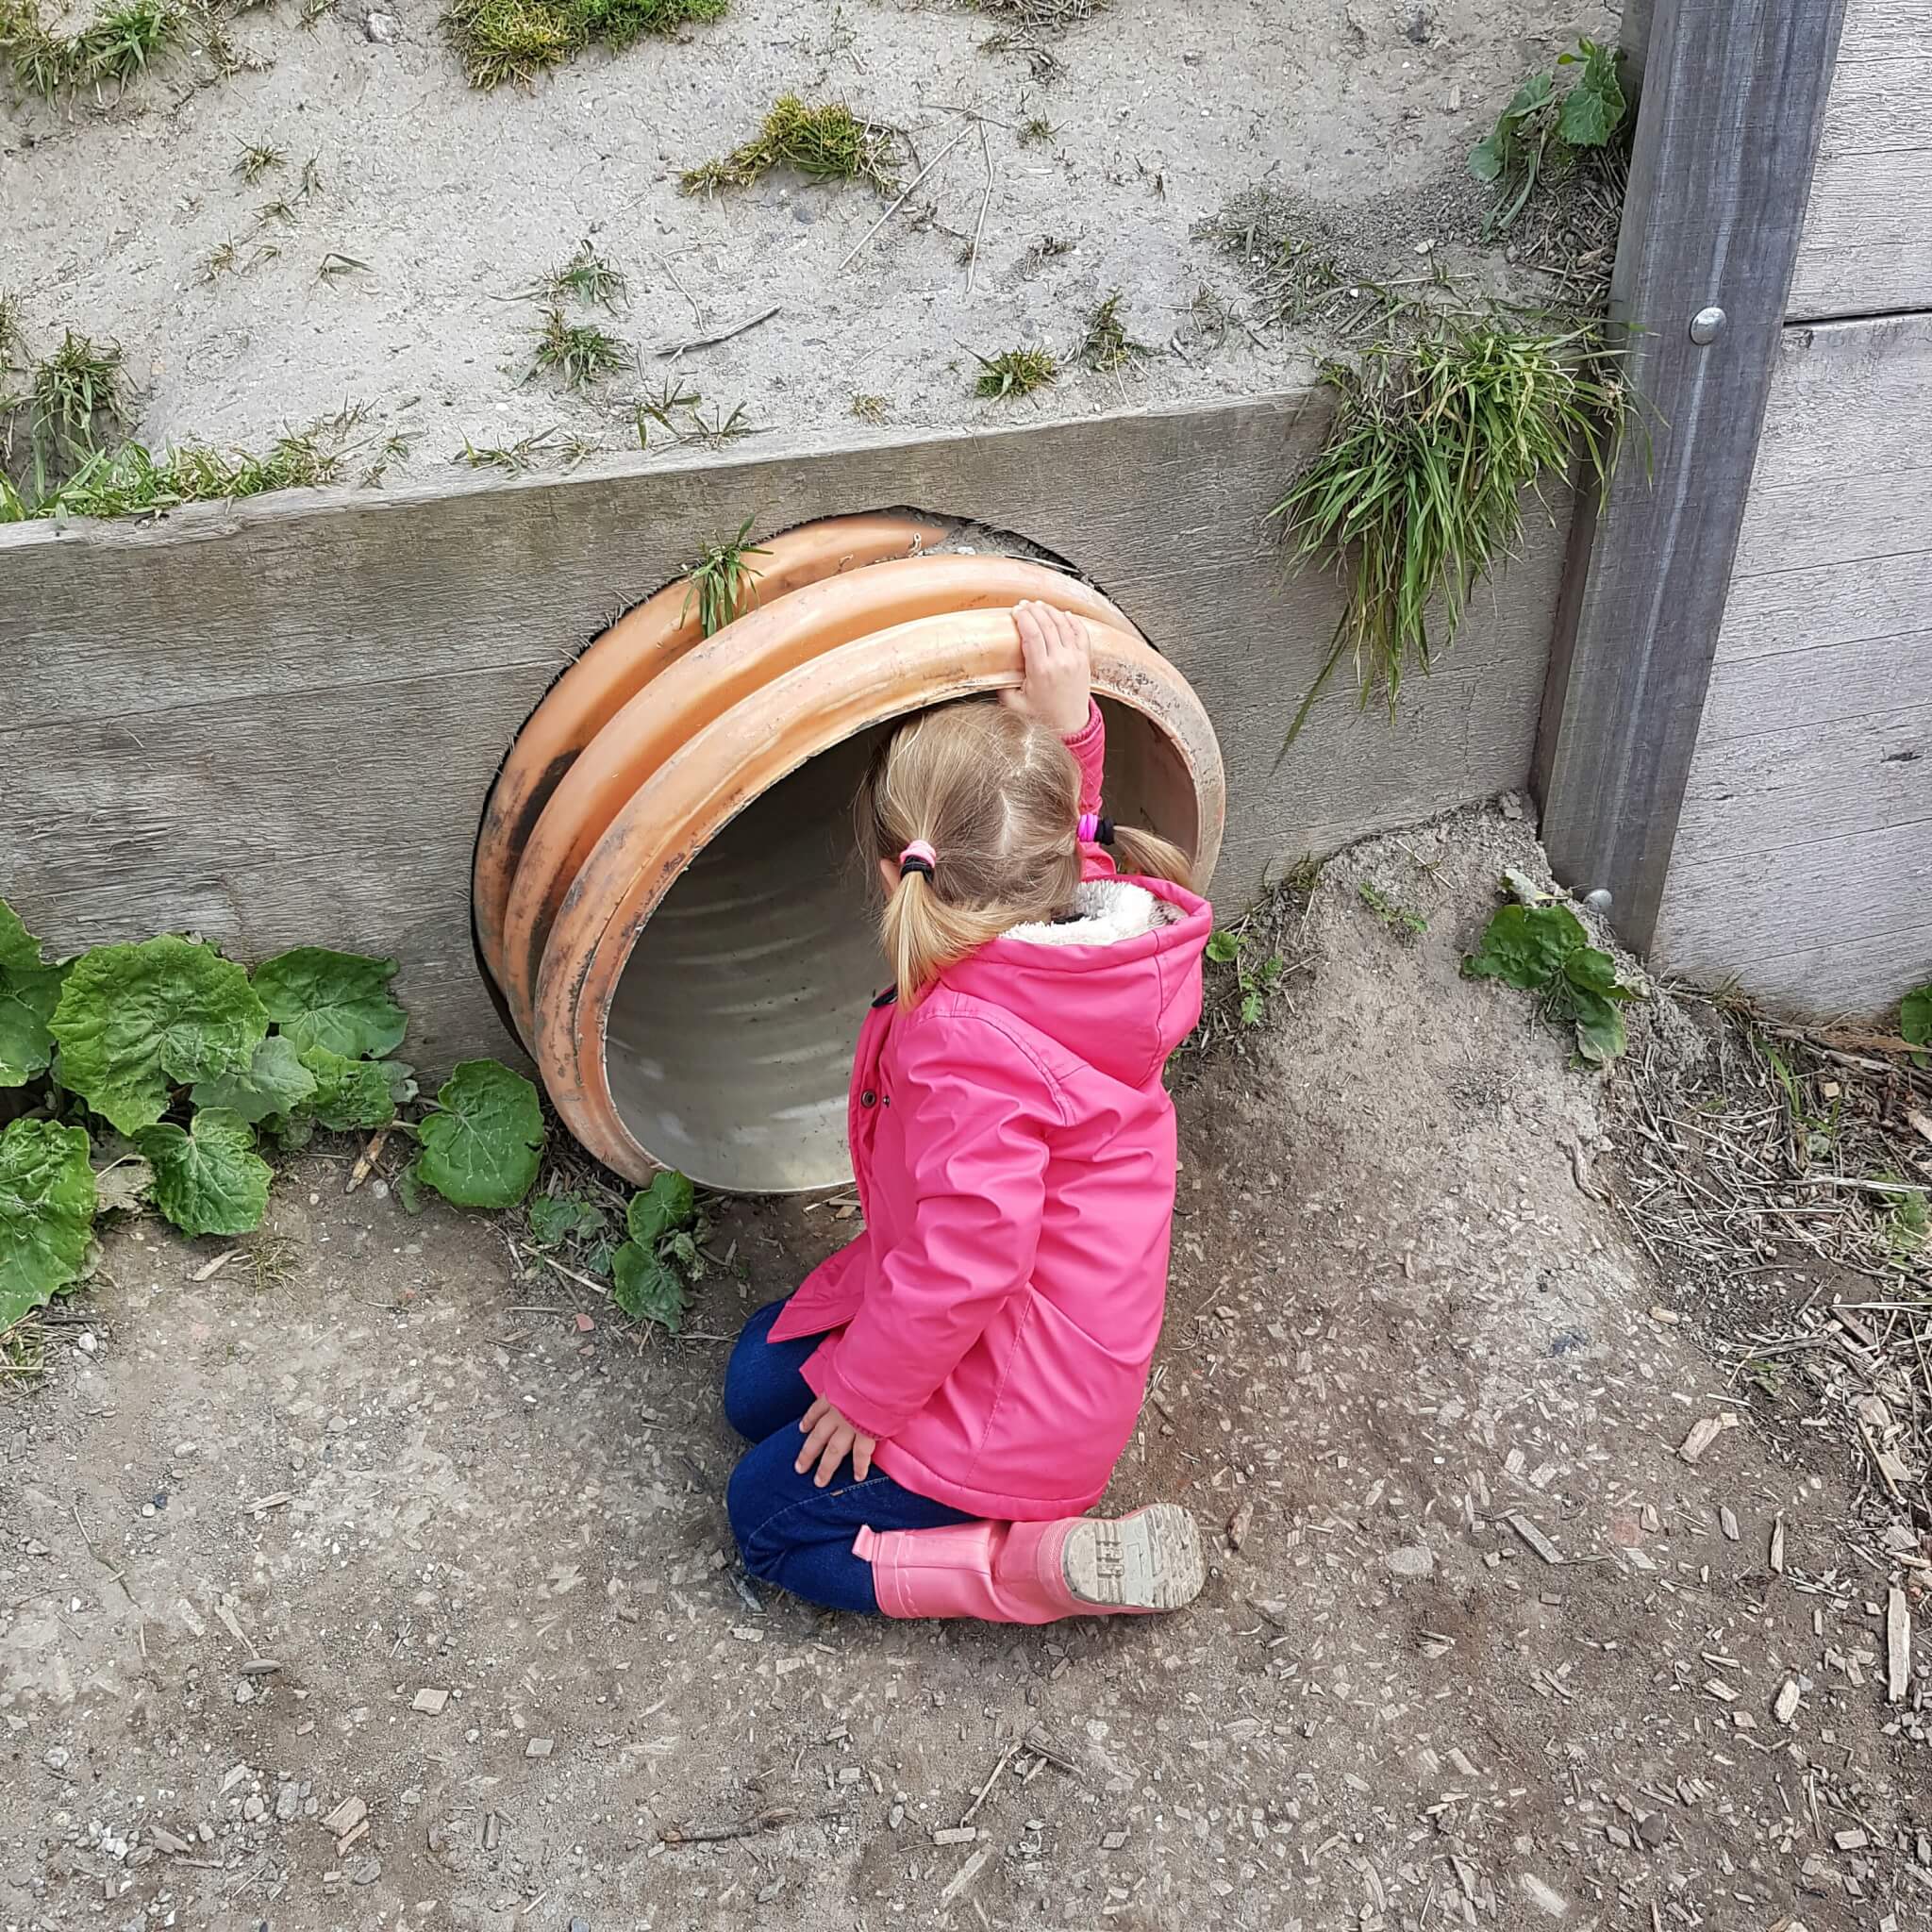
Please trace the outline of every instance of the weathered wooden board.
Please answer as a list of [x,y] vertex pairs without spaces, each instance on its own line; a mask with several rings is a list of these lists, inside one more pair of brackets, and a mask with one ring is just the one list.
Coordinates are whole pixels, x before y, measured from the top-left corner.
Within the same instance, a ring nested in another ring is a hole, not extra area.
[[1788,308],[1792,320],[1863,315],[1932,307],[1932,115],[1926,111],[1924,84],[1924,50],[1932,41],[1932,0],[1848,0],[1845,25],[1828,102]]
[[1657,962],[1705,983],[1736,976],[1753,993],[1788,1009],[1878,1016],[1932,971],[1932,518],[1911,513],[1932,494],[1923,452],[1932,428],[1932,316],[1793,327],[1787,332],[1685,801],[1657,933]]
[[1338,693],[1283,758],[1281,739],[1326,649],[1339,608],[1332,581],[1287,572],[1266,513],[1326,420],[1317,397],[1295,396],[961,436],[616,464],[569,476],[356,493],[291,494],[186,511],[155,525],[21,526],[0,531],[0,890],[55,946],[196,928],[247,958],[305,941],[364,947],[399,958],[414,1057],[433,1074],[465,1053],[508,1051],[470,957],[468,874],[475,826],[502,750],[561,665],[618,610],[674,577],[701,547],[751,516],[760,535],[821,516],[906,504],[1016,531],[1088,572],[1185,671],[1214,715],[1228,766],[1231,808],[1218,891],[1232,901],[1300,856],[1525,780],[1561,560],[1562,532],[1541,528],[1525,559],[1475,603],[1463,636],[1434,680],[1411,686],[1396,727]]
[[[1579,891],[1607,891],[1617,929],[1641,950],[1653,942],[1757,447],[1845,0],[1656,0],[1610,303],[1612,318],[1630,323],[1628,376],[1651,410],[1650,449],[1630,448],[1607,489],[1604,515],[1577,519],[1576,547],[1555,640],[1535,766],[1545,839],[1557,877]],[[1708,306],[1723,309],[1723,326],[1701,342],[1690,333],[1693,317]]]

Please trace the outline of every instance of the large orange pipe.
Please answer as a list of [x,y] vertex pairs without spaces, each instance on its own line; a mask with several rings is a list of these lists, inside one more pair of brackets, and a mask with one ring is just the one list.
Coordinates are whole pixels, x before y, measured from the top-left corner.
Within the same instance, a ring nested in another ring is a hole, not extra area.
[[[521,1038],[536,1052],[540,975],[555,920],[594,846],[655,771],[712,721],[777,677],[839,649],[868,650],[872,635],[923,617],[1011,606],[1034,598],[1130,634],[1131,626],[1111,602],[1077,579],[1049,567],[1000,555],[923,555],[859,567],[768,600],[709,639],[661,651],[648,683],[611,714],[559,774],[521,847],[495,942],[484,951]],[[919,704],[917,685],[904,687],[902,710]],[[478,897],[479,937],[487,924]],[[800,696],[812,708],[810,686]]]
[[[664,668],[704,640],[689,580],[681,578],[624,615],[592,641],[547,692],[508,753],[487,804],[473,867],[473,904],[476,940],[485,965],[500,990],[508,983],[503,922],[529,834],[563,775],[606,725]],[[823,520],[760,541],[764,556],[752,561],[754,605],[774,601],[808,584],[891,558],[910,558],[945,541],[947,529],[927,520],[903,515],[867,514]]]
[[[607,1043],[613,1001],[641,933],[675,881],[735,815],[787,774],[868,727],[917,708],[1019,682],[1021,661],[1017,632],[1008,609],[945,612],[918,618],[744,685],[728,705],[700,705],[702,724],[677,713],[664,748],[606,826],[564,895],[542,952],[529,1037],[554,1103],[575,1135],[603,1162],[634,1180],[643,1181],[661,1162],[625,1121],[612,1094]],[[1148,720],[1174,771],[1164,830],[1192,846],[1196,883],[1205,886],[1218,852],[1224,802],[1223,773],[1211,726],[1195,695],[1175,670],[1129,630],[1099,621],[1094,627],[1093,681],[1096,693]],[[732,1186],[735,1175],[698,1174],[692,1177]],[[959,560],[1013,567],[1009,559],[980,558]]]

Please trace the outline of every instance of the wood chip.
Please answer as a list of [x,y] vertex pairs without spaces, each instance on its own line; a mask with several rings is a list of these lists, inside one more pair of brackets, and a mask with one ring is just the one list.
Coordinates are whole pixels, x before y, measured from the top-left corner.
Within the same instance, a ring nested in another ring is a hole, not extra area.
[[1504,1518],[1526,1545],[1547,1564],[1561,1565],[1564,1560],[1559,1551],[1537,1526],[1521,1513],[1511,1512]]
[[438,1714],[443,1709],[451,1694],[447,1689],[425,1687],[417,1690],[411,1702],[412,1710],[426,1714]]
[[239,1674],[246,1678],[259,1677],[278,1674],[282,1668],[280,1661],[273,1658],[255,1657],[240,1666]]
[[190,1850],[189,1840],[178,1837],[165,1827],[158,1824],[150,1824],[150,1835],[155,1845],[163,1853],[175,1855]]
[[944,1827],[935,1830],[932,1835],[932,1841],[935,1846],[952,1846],[976,1842],[979,1835],[975,1827],[968,1825],[957,1827]]
[[1886,1622],[1888,1699],[1892,1702],[1903,1702],[1907,1694],[1911,1674],[1911,1619],[1904,1591],[1894,1585],[1888,1591]]
[[973,1853],[939,1895],[939,1904],[943,1907],[951,1904],[982,1871],[992,1856],[991,1846],[983,1846]]
[[1837,1830],[1833,1835],[1834,1845],[1841,1852],[1851,1852],[1866,1848],[1870,1841],[1868,1835],[1864,1830],[1855,1827]]
[[1715,1414],[1699,1420],[1692,1427],[1677,1452],[1683,1462],[1694,1465],[1722,1435],[1738,1424],[1738,1416],[1730,1410],[1722,1410]]
[[1740,1540],[1740,1528],[1737,1517],[1729,1507],[1721,1506],[1719,1511],[1719,1520],[1721,1531],[1726,1540],[1734,1542]]
[[194,1272],[191,1278],[194,1283],[205,1283],[213,1278],[242,1250],[230,1249],[215,1257]]
[[250,1510],[258,1515],[272,1509],[288,1506],[292,1500],[292,1491],[281,1491],[259,1497],[247,1506]]
[[1785,1524],[1781,1513],[1774,1521],[1770,1539],[1768,1559],[1770,1570],[1775,1574],[1783,1574],[1785,1567]]
[[352,1828],[367,1817],[367,1804],[358,1797],[350,1797],[343,1800],[321,1821],[323,1829],[339,1836]]
[[554,1740],[547,1738],[531,1738],[526,1743],[525,1754],[526,1758],[545,1758],[549,1757],[554,1747]]
[[374,1134],[354,1164],[344,1192],[353,1195],[368,1178],[382,1152],[390,1131],[386,1126]]
[[336,1841],[335,1851],[338,1857],[342,1856],[363,1837],[367,1834],[369,1827],[368,1822],[365,1817]]
[[1255,1509],[1253,1498],[1247,1498],[1241,1503],[1228,1522],[1226,1534],[1233,1550],[1240,1551],[1252,1530]]
[[1773,1717],[1781,1725],[1790,1725],[1800,1702],[1800,1689],[1795,1679],[1787,1678],[1776,1693],[1773,1705]]
[[482,1846],[485,1851],[494,1851],[499,1843],[501,1827],[499,1816],[491,1810],[485,1815],[482,1831]]

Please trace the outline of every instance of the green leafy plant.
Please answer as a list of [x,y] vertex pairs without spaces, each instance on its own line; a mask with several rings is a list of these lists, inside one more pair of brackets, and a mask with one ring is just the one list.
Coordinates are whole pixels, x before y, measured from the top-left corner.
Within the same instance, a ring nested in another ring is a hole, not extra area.
[[1286,971],[1286,960],[1278,950],[1270,951],[1264,958],[1251,958],[1254,950],[1242,934],[1224,928],[1212,932],[1206,949],[1207,959],[1214,965],[1232,969],[1239,994],[1238,1013],[1240,1024],[1246,1028],[1259,1025],[1264,1018],[1269,995],[1275,990]]
[[243,182],[252,184],[265,172],[286,166],[287,153],[268,142],[253,143],[243,142],[233,171]]
[[1424,916],[1404,906],[1372,881],[1361,881],[1357,889],[1359,899],[1399,939],[1408,942],[1427,932],[1428,922]]
[[558,305],[570,298],[614,312],[626,294],[627,281],[624,274],[598,255],[591,242],[586,239],[572,257],[526,293]]
[[[315,1132],[391,1130],[420,1137],[420,1153],[407,1174],[459,1206],[506,1207],[521,1201],[536,1178],[545,1131],[531,1083],[491,1060],[461,1065],[421,1123],[402,1117],[417,1091],[412,1068],[390,1056],[404,1038],[408,1019],[388,990],[395,962],[320,948],[297,948],[263,962],[253,974],[206,943],[172,935],[95,948],[68,962],[49,961],[12,908],[0,901],[0,1085],[24,1090],[28,1113],[9,1124],[0,1147],[0,1331],[78,1276],[95,1213],[135,1209],[150,1195],[158,1211],[187,1235],[248,1233],[261,1224],[273,1173],[257,1141],[298,1147]],[[94,1175],[90,1166],[91,1136],[109,1131],[130,1141]]]
[[901,150],[901,138],[891,129],[858,118],[841,102],[808,106],[795,94],[787,94],[774,101],[756,136],[724,155],[685,172],[679,180],[682,192],[691,195],[752,185],[776,167],[789,166],[818,183],[861,179],[884,192],[896,187],[894,171]]
[[1507,904],[1491,917],[1474,951],[1462,959],[1463,975],[1473,978],[1494,977],[1539,995],[1547,1017],[1573,1024],[1579,1057],[1590,1065],[1604,1066],[1625,1050],[1626,1033],[1622,1006],[1643,996],[1641,988],[1622,983],[1612,956],[1590,945],[1583,924],[1566,905],[1541,895],[1538,904]]
[[753,520],[747,517],[733,538],[707,546],[688,575],[688,588],[683,612],[688,612],[695,601],[703,635],[708,639],[736,619],[757,601],[756,583],[760,574],[748,559],[768,556],[766,549],[749,546],[745,541]]
[[[1619,76],[1621,48],[1582,38],[1574,49],[1559,56],[1556,71],[1529,75],[1499,116],[1491,133],[1472,149],[1468,166],[1477,179],[1495,186],[1498,199],[1486,224],[1486,235],[1499,233],[1514,223],[1541,181],[1574,169],[1580,154],[1607,148],[1625,125],[1629,108]],[[1557,86],[1567,69],[1569,85]]]
[[413,1177],[458,1206],[502,1210],[519,1204],[537,1181],[545,1133],[536,1088],[525,1077],[491,1059],[460,1063],[436,1095],[436,1107],[418,1126],[419,1154],[412,1169]]
[[605,1233],[609,1220],[603,1208],[579,1195],[566,1194],[541,1194],[527,1203],[527,1217],[530,1238],[540,1248],[555,1248],[569,1242],[593,1241]]
[[595,325],[570,323],[560,307],[553,307],[547,310],[537,335],[532,374],[542,372],[557,375],[566,390],[577,391],[604,377],[623,365],[627,358],[622,342]]
[[89,1137],[83,1129],[44,1119],[13,1120],[0,1133],[0,1333],[78,1278],[86,1263],[96,1203],[95,1178],[89,1162]]
[[76,34],[61,36],[44,27],[33,0],[0,0],[0,52],[8,55],[16,89],[52,102],[65,92],[109,83],[124,87],[139,77],[154,61],[186,42],[190,22],[189,8],[171,0],[128,0],[103,12]]
[[1059,374],[1058,363],[1048,352],[1034,348],[1016,348],[988,358],[972,352],[981,370],[975,382],[974,393],[981,398],[999,401],[1024,397],[1056,381]]
[[1551,475],[1563,476],[1577,455],[1598,483],[1614,465],[1629,407],[1618,356],[1592,324],[1552,334],[1492,319],[1472,324],[1439,319],[1412,343],[1375,343],[1357,365],[1328,363],[1323,377],[1340,400],[1320,449],[1275,507],[1296,561],[1328,564],[1341,574],[1346,596],[1330,651],[1287,733],[1291,743],[1339,663],[1353,658],[1361,708],[1380,690],[1392,718],[1407,668],[1427,672],[1457,633],[1472,592],[1519,545],[1526,496]]
[[635,1321],[655,1320],[675,1335],[680,1329],[691,1286],[708,1272],[702,1244],[709,1229],[691,1182],[680,1173],[666,1171],[654,1175],[648,1188],[633,1195],[626,1212],[627,1240],[612,1256],[613,1301]]
[[645,35],[668,35],[683,25],[715,20],[726,10],[726,0],[456,0],[441,17],[444,36],[462,61],[470,84],[486,92],[510,81],[528,86],[548,68],[575,56],[595,40],[620,51]]
[[[1901,1003],[1899,1025],[1900,1036],[1913,1046],[1932,1049],[1932,982],[1910,990]],[[1932,1051],[1913,1054],[1914,1064],[1923,1067],[1932,1065]]]

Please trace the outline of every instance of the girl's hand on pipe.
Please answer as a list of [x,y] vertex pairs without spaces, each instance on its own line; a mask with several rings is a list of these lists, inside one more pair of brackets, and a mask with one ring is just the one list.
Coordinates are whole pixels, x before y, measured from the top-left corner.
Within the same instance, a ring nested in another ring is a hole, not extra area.
[[816,1460],[819,1466],[814,1480],[817,1488],[826,1488],[848,1455],[852,1459],[855,1480],[862,1482],[870,1475],[876,1439],[855,1428],[833,1405],[822,1397],[815,1400],[799,1425],[808,1440],[794,1465],[795,1473],[806,1474]]
[[1000,691],[1001,703],[1041,722],[1063,738],[1074,736],[1088,724],[1091,691],[1091,642],[1085,620],[1040,602],[1021,602],[1013,611],[1023,651],[1024,677],[1021,686]]

